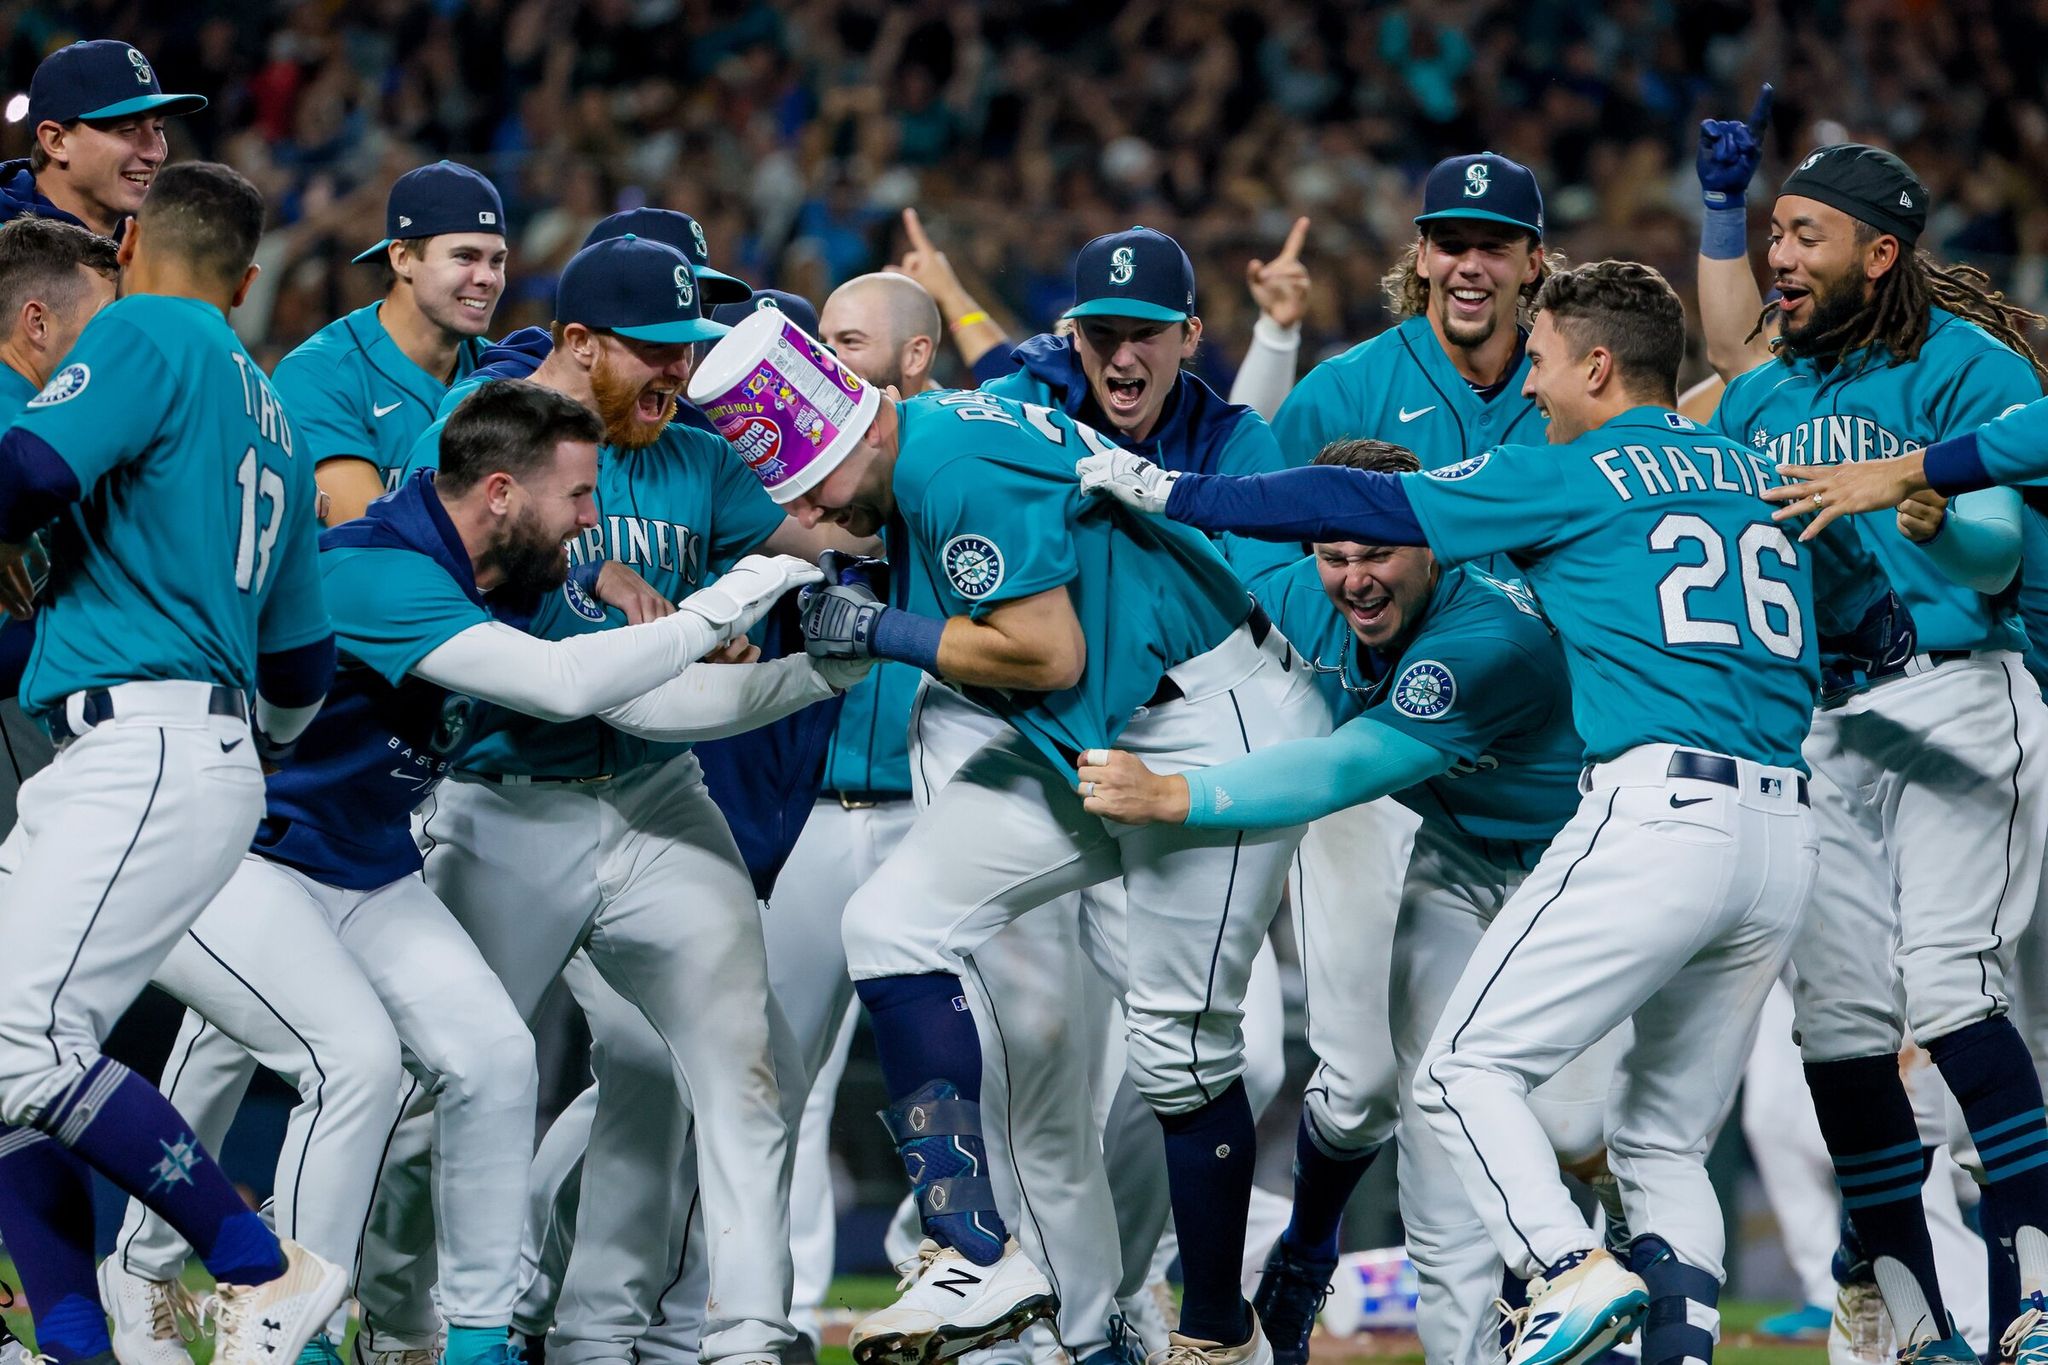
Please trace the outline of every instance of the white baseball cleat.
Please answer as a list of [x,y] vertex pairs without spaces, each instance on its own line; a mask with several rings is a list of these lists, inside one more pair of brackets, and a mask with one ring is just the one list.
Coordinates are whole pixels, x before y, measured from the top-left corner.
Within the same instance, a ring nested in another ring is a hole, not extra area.
[[1632,1334],[1648,1311],[1648,1295],[1645,1283],[1604,1249],[1592,1249],[1553,1277],[1539,1276],[1528,1281],[1528,1306],[1508,1312],[1507,1319],[1514,1331],[1507,1365],[1572,1365],[1596,1356],[1619,1340]]
[[1003,1256],[992,1265],[981,1266],[928,1238],[921,1242],[914,1260],[904,1263],[899,1289],[907,1290],[896,1303],[863,1319],[852,1330],[848,1344],[858,1365],[930,1365],[1018,1335],[1033,1321],[1057,1312],[1057,1299],[1041,1272],[1024,1256],[1013,1238],[1006,1243]]
[[347,1273],[289,1239],[278,1239],[286,1260],[284,1272],[273,1280],[253,1285],[220,1284],[204,1304],[204,1314],[216,1323],[215,1365],[294,1365],[303,1346],[322,1329],[347,1292]]
[[1888,1365],[1894,1358],[1891,1324],[1879,1287],[1874,1280],[1856,1280],[1839,1286],[1827,1340],[1828,1365]]
[[112,1347],[119,1365],[190,1365],[191,1359],[187,1344],[197,1338],[198,1304],[191,1294],[177,1281],[147,1279],[123,1268],[118,1255],[105,1258],[98,1267],[97,1279],[103,1303],[112,1321]]
[[1252,1335],[1243,1345],[1231,1346],[1184,1336],[1177,1332],[1169,1333],[1167,1349],[1148,1359],[1148,1365],[1273,1365],[1274,1355],[1254,1311],[1248,1315],[1252,1323]]

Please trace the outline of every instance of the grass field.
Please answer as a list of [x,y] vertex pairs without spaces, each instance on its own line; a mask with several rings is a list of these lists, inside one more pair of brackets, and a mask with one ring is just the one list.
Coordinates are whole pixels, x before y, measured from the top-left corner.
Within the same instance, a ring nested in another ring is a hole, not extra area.
[[[1716,1359],[1724,1365],[1819,1365],[1825,1354],[1820,1346],[1759,1345],[1755,1333],[1756,1324],[1785,1305],[1737,1301],[1724,1307],[1724,1339]],[[1318,1340],[1316,1365],[1349,1365],[1353,1361],[1384,1365],[1423,1365],[1423,1358],[1411,1337],[1370,1336],[1346,1342]],[[828,1307],[855,1311],[881,1306],[894,1298],[894,1277],[846,1276],[835,1281],[828,1297]],[[8,1327],[26,1340],[33,1341],[26,1313],[10,1312],[3,1315]],[[819,1365],[851,1365],[850,1355],[842,1346],[826,1346]],[[195,1365],[209,1365],[211,1342],[201,1341],[194,1346]],[[11,1263],[0,1257],[0,1280],[17,1286]],[[205,1275],[195,1271],[187,1280],[196,1290],[205,1288]]]

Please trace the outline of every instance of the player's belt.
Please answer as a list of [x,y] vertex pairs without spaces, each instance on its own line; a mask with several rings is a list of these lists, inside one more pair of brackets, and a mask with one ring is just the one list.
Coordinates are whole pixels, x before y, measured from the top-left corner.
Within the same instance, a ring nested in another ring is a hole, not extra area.
[[[75,729],[69,715],[69,699],[49,715],[48,726],[54,740],[61,743],[77,738],[79,734],[117,717],[116,698],[111,688],[93,688],[74,695],[80,697],[79,724]],[[208,693],[207,714],[230,717],[247,721],[247,703],[242,691],[223,685],[213,685]]]
[[905,792],[862,790],[832,790],[826,794],[835,800],[846,810],[872,809],[885,804],[891,804],[910,800],[909,794]]
[[[1249,633],[1254,646],[1263,646],[1273,630],[1273,623],[1262,607],[1254,603],[1244,625]],[[1163,676],[1154,694],[1143,704],[1148,708],[1183,699],[1185,694],[1179,683],[1168,675]]]
[[466,775],[476,780],[495,785],[511,787],[565,785],[590,785],[606,783],[612,780],[612,774],[581,776],[477,773]]
[[[1666,776],[1707,782],[1740,790],[1739,765],[1733,757],[1681,749],[1672,754],[1666,769]],[[1802,776],[1797,779],[1797,801],[1803,805],[1810,805],[1807,780]]]

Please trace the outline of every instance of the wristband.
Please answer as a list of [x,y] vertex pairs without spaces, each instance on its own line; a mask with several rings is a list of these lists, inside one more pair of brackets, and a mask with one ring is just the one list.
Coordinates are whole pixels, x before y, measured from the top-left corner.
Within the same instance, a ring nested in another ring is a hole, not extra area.
[[1923,477],[1933,491],[1949,497],[1994,486],[1995,482],[1987,472],[1981,458],[1978,432],[1972,432],[1927,446],[1923,455]]
[[878,615],[869,644],[870,650],[876,657],[909,663],[934,676],[939,676],[939,646],[947,621],[900,609],[885,608]]
[[990,316],[985,310],[977,309],[964,315],[950,324],[951,330],[957,331],[976,324],[990,321]]
[[1733,205],[1722,207],[1709,205],[1704,216],[1700,249],[1701,255],[1711,260],[1734,260],[1746,257],[1746,212],[1738,198]]

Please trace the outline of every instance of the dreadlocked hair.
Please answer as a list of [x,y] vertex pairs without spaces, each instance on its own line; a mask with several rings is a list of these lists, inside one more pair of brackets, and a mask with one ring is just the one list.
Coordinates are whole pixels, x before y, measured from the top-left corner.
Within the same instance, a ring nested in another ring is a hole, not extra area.
[[[1884,350],[1889,367],[1916,360],[1929,332],[1930,308],[1939,307],[1977,325],[2030,363],[2038,381],[2048,386],[2048,366],[2027,335],[2033,328],[2048,327],[2048,318],[2007,301],[1983,270],[1971,265],[1942,266],[1925,250],[1902,252],[1896,264],[1875,282],[1869,304],[1829,333],[1802,343],[1800,352],[1813,355],[1846,355],[1865,348]],[[1861,248],[1881,234],[1874,226],[1856,223],[1856,243]],[[1765,306],[1749,339],[1759,336],[1776,311],[1776,304]]]
[[[1391,311],[1396,318],[1403,319],[1426,315],[1430,285],[1419,266],[1420,239],[1409,245],[1391,269],[1382,277],[1381,285]],[[1535,277],[1521,288],[1517,322],[1526,327],[1533,326],[1536,298],[1546,280],[1553,274],[1570,266],[1569,260],[1554,248],[1546,247]],[[1541,244],[1531,240],[1532,247]]]

